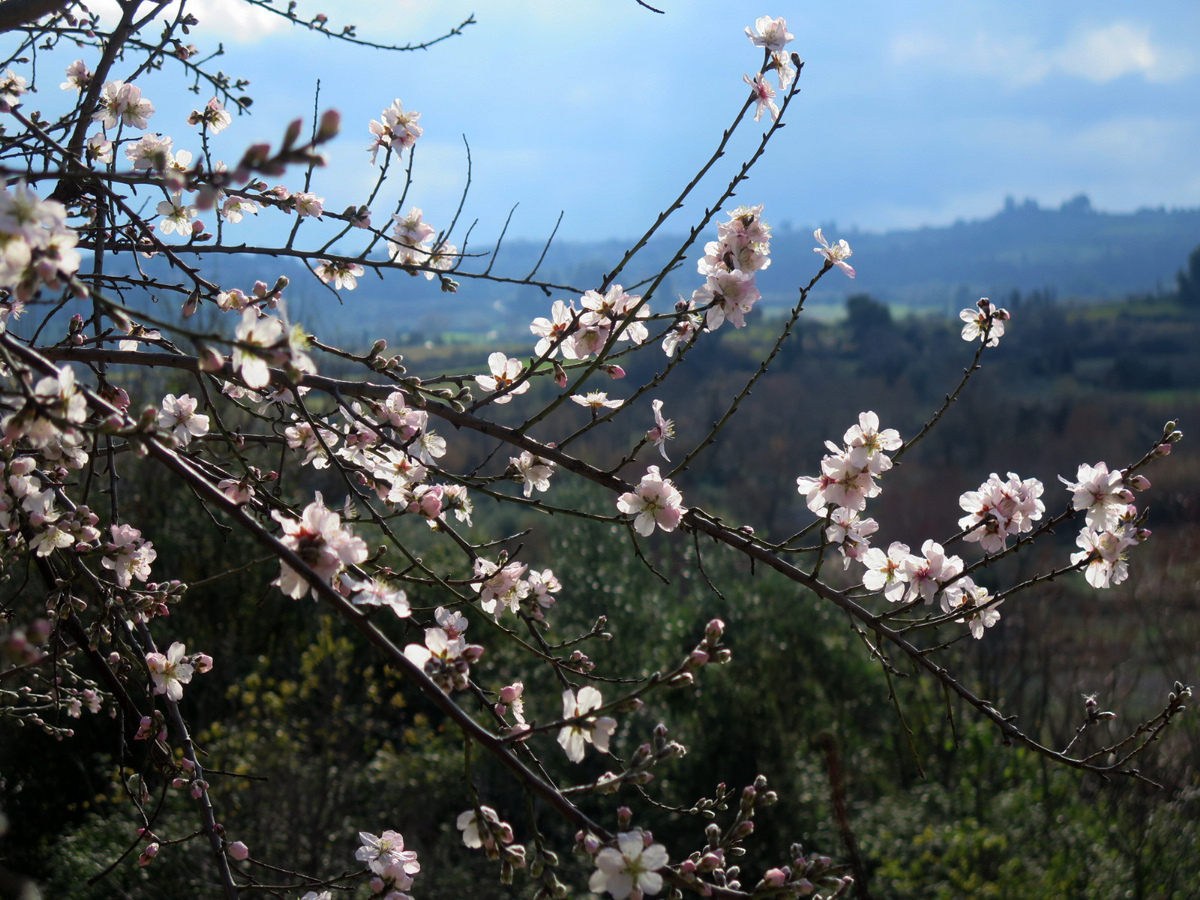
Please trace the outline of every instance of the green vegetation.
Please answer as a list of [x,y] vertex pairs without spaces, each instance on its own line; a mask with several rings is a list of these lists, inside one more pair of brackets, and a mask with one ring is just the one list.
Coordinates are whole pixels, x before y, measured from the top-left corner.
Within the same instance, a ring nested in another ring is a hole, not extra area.
[[[553,617],[556,640],[586,631],[603,615],[614,640],[583,645],[600,674],[659,670],[695,644],[709,617],[724,619],[733,663],[700,671],[694,685],[652,694],[640,712],[622,717],[614,745],[629,753],[662,721],[691,752],[663,769],[642,796],[622,795],[656,836],[683,847],[698,844],[706,820],[660,814],[655,804],[687,807],[725,782],[735,793],[763,772],[781,801],[761,816],[747,870],[781,860],[783,834],[850,864],[844,832],[853,833],[860,859],[856,873],[874,898],[1186,898],[1200,879],[1200,728],[1189,718],[1158,747],[1147,775],[1164,786],[1099,781],[999,744],[997,735],[905,670],[889,678],[833,608],[703,542],[647,541],[648,560],[663,577],[632,559],[625,530],[541,516],[521,558],[554,568],[564,587]],[[197,580],[231,569],[232,574],[194,589],[174,612],[219,663],[185,695],[184,709],[216,724],[197,736],[212,773],[213,798],[231,832],[264,835],[263,857],[291,860],[296,871],[340,872],[352,868],[356,831],[400,830],[423,859],[419,898],[525,896],[525,881],[503,888],[486,859],[463,852],[453,817],[472,803],[462,776],[464,745],[437,712],[310,603],[254,593],[256,552],[179,498],[166,479],[125,485],[122,502],[157,536],[160,570]],[[874,515],[884,524],[876,544],[948,534],[958,513],[957,498],[1002,464],[1043,480],[1055,505],[1055,476],[1104,458],[1119,466],[1137,457],[1163,420],[1200,421],[1197,308],[1151,300],[1076,308],[1011,300],[1013,339],[988,360],[973,395],[919,451],[922,477],[889,479]],[[1082,693],[1098,692],[1126,726],[1159,705],[1172,680],[1195,681],[1200,632],[1197,451],[1186,442],[1150,474],[1162,499],[1150,512],[1155,538],[1133,557],[1134,574],[1126,585],[1098,595],[1075,576],[1004,604],[1002,622],[982,640],[956,643],[951,664],[982,694],[1030,710],[1024,730],[1055,746],[1066,744],[1083,717]],[[814,472],[824,439],[837,439],[860,408],[872,408],[907,437],[970,358],[945,321],[897,317],[869,297],[859,297],[842,323],[805,323],[770,375],[736,415],[737,438],[680,480],[689,499],[730,520],[750,516],[788,534],[811,519],[788,485],[797,474]],[[86,881],[138,843],[116,771],[140,768],[142,747],[119,749],[115,727],[84,717],[91,754],[66,753],[43,735],[4,728],[0,757],[6,811],[20,825],[6,838],[4,865],[37,876],[55,898],[204,897],[208,889],[200,841],[163,849],[151,891],[133,851],[95,886]],[[660,394],[679,429],[673,452],[698,440],[768,345],[770,325],[760,320],[697,351],[677,385]],[[515,828],[563,829],[522,797],[491,761],[473,759],[472,782]],[[167,841],[184,839],[197,827],[189,800],[160,781],[147,784],[156,835]],[[478,674],[489,691],[522,676],[517,657],[500,647],[486,656]],[[476,517],[517,532],[524,526],[510,509],[477,500]],[[446,348],[446,372],[478,369],[477,353]],[[1017,556],[1006,563],[1016,578],[1046,569],[1054,560]],[[626,448],[602,428],[588,440],[615,459]],[[831,761],[847,805],[844,823],[834,814]],[[555,496],[563,506],[603,504],[603,497]],[[286,873],[258,873],[271,883],[296,884]],[[590,756],[580,781],[602,771]],[[530,709],[526,715],[544,720],[558,710]],[[559,774],[572,764],[547,753]],[[437,605],[433,590],[413,605]]]

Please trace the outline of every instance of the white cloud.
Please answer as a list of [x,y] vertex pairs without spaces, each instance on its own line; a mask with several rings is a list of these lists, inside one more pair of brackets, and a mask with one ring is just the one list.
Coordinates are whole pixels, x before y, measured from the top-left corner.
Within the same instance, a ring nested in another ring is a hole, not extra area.
[[1185,54],[1170,52],[1152,42],[1149,28],[1137,26],[1127,22],[1117,22],[1108,26],[1095,28],[1076,34],[1055,55],[1056,66],[1063,71],[1099,83],[1104,83],[1128,74],[1138,73],[1151,82],[1173,81],[1187,74],[1190,69],[1190,61]]
[[[188,11],[196,16],[201,24],[192,30],[198,35],[237,44],[253,44],[265,37],[295,27],[281,16],[246,3],[242,0],[189,0]],[[91,10],[100,14],[103,22],[111,25],[120,20],[121,11],[116,0],[93,0],[88,5]],[[177,13],[178,2],[171,4],[158,18],[159,22],[168,21]]]
[[890,57],[895,64],[906,67],[921,64],[962,75],[980,75],[1016,87],[1040,83],[1053,74],[1064,74],[1103,84],[1126,75],[1139,75],[1149,82],[1171,82],[1191,74],[1195,67],[1189,52],[1159,43],[1152,39],[1150,27],[1120,21],[1102,26],[1077,29],[1056,47],[1027,37],[979,30],[969,37],[935,33],[924,29],[908,30],[894,37],[890,43]]

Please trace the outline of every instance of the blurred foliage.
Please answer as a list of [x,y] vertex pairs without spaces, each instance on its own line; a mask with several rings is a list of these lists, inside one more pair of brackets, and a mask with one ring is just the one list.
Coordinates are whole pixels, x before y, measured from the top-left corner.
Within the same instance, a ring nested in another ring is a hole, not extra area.
[[[511,506],[477,501],[477,533],[520,535],[508,547],[536,568],[552,567],[564,586],[544,637],[552,643],[583,635],[603,615],[613,639],[580,643],[601,676],[644,677],[675,665],[699,641],[708,618],[723,618],[734,661],[698,671],[694,685],[651,691],[639,712],[620,715],[613,750],[628,757],[661,721],[690,752],[660,768],[642,796],[627,788],[619,799],[678,854],[702,846],[705,818],[668,812],[766,775],[780,802],[762,813],[744,865],[748,874],[782,862],[793,839],[810,851],[848,859],[831,801],[829,751],[838,759],[852,829],[873,898],[1185,898],[1200,884],[1200,730],[1188,716],[1145,760],[1161,790],[1127,780],[1104,783],[1009,747],[919,677],[887,679],[837,610],[725,549],[681,536],[639,542],[647,564],[632,555],[628,530],[560,516],[528,518]],[[175,492],[169,477],[144,469],[123,481],[122,508],[155,542],[162,576],[201,582],[156,628],[214,656],[218,667],[189,686],[183,705],[211,771],[212,799],[231,838],[247,841],[253,857],[291,871],[354,873],[358,831],[399,830],[423,862],[413,894],[420,898],[526,896],[532,891],[524,872],[510,889],[499,884],[494,863],[463,847],[453,819],[478,795],[529,841],[535,828],[561,850],[573,831],[524,797],[498,765],[474,752],[467,783],[462,739],[340,622],[263,586],[278,566]],[[875,514],[884,524],[878,543],[946,532],[959,496],[1000,465],[1052,482],[1081,462],[1130,462],[1165,419],[1200,411],[1193,357],[1198,320],[1190,309],[1159,317],[1027,301],[998,352],[969,397],[885,485]],[[1082,718],[1081,692],[1098,690],[1126,725],[1158,708],[1172,680],[1195,681],[1200,639],[1194,587],[1200,577],[1195,451],[1186,443],[1150,474],[1153,539],[1135,558],[1129,583],[1102,596],[1071,578],[1005,604],[1001,622],[982,642],[962,641],[948,649],[945,664],[986,697],[1022,713],[1021,727],[1051,745],[1062,746]],[[679,481],[687,499],[731,520],[763,521],[781,532],[810,521],[789,485],[796,473],[816,471],[823,439],[837,439],[862,407],[908,435],[969,357],[949,324],[896,318],[863,295],[843,325],[807,324],[735,420],[735,438]],[[211,876],[192,801],[146,765],[143,746],[121,748],[113,722],[85,715],[74,743],[3,726],[0,754],[4,805],[13,827],[0,846],[3,866],[37,876],[50,896],[69,900],[209,896]],[[720,335],[661,396],[677,422],[680,448],[697,439],[762,351],[769,323],[756,320],[739,334]],[[489,648],[473,674],[486,693],[524,677],[530,721],[557,718],[562,687],[546,667],[534,672],[487,618],[470,611],[472,639]],[[166,844],[149,869],[138,868],[138,827],[117,772],[145,774],[153,830]],[[593,780],[611,761],[595,753],[574,767],[547,735],[533,743],[548,773],[569,782]],[[552,489],[555,504],[608,511],[612,498],[561,479]],[[1064,533],[1061,546],[1007,560],[1006,578],[1044,569],[1073,539]],[[617,458],[624,448],[615,429],[599,429],[586,452]],[[612,829],[612,798],[584,797],[579,805]],[[302,886],[296,876],[240,864],[262,882]],[[449,564],[420,528],[414,542],[432,567]],[[421,639],[416,626],[389,620],[386,630],[401,644]],[[433,590],[409,598],[425,611],[443,601]],[[562,878],[578,889],[585,877],[565,858]],[[1114,372],[1122,388],[1096,395]],[[1165,371],[1141,383],[1126,371]],[[479,446],[466,439],[452,452],[474,454]],[[621,685],[601,683],[606,699],[620,695]],[[288,491],[313,487],[289,474]],[[87,883],[129,851],[104,879]],[[837,559],[824,572],[839,578]]]

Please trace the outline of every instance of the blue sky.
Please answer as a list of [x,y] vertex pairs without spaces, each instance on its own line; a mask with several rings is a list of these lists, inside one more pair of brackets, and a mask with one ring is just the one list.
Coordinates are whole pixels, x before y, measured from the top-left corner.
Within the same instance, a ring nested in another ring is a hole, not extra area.
[[[414,187],[408,197],[439,227],[450,221],[466,176],[463,134],[471,145],[474,178],[463,220],[479,219],[476,240],[497,234],[511,205],[520,202],[509,234],[544,238],[562,209],[565,239],[621,238],[639,233],[703,162],[747,94],[741,75],[754,72],[761,58],[742,31],[760,15],[786,16],[804,65],[803,92],[789,112],[789,122],[737,200],[765,204],[768,221],[880,230],[988,216],[1010,195],[1053,205],[1083,191],[1103,210],[1200,205],[1200,5],[1193,0],[1160,0],[1156,3],[921,0],[827,4],[782,2],[772,7],[725,0],[658,0],[666,15],[651,14],[631,0],[503,1],[347,0],[326,5],[299,0],[303,13],[327,12],[333,25],[352,23],[378,41],[426,40],[474,13],[479,23],[429,51],[400,54],[362,50],[289,26],[236,0],[201,0],[191,6],[202,21],[192,40],[225,43],[224,71],[252,80],[255,114],[218,137],[229,160],[253,139],[276,139],[288,118],[311,113],[316,79],[321,78],[321,104],[343,112],[343,131],[314,187],[338,210],[370,190],[367,123],[395,98],[422,114]],[[697,199],[709,202],[759,138],[763,126],[749,122]],[[374,209],[389,213],[396,194],[384,195]],[[686,208],[675,231],[688,224]]]

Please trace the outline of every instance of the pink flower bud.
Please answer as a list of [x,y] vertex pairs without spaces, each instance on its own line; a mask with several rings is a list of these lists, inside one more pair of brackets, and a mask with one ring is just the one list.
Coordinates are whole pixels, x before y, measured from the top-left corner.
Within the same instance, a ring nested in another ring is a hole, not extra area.
[[1135,475],[1129,482],[1131,488],[1135,491],[1144,491],[1151,487],[1150,481],[1145,477],[1141,475]]
[[787,875],[781,868],[773,868],[768,870],[764,873],[762,881],[764,886],[773,888],[780,887],[786,882]]
[[725,627],[725,623],[719,619],[713,619],[706,625],[706,638],[711,642],[719,640],[723,634]]
[[523,691],[523,683],[518,682],[501,689],[499,696],[500,703],[510,704],[522,695]]
[[606,365],[601,368],[612,378],[616,380],[624,378],[626,374],[622,367],[614,364],[615,365]]
[[148,866],[158,853],[160,844],[152,843],[145,848],[141,854],[138,861],[138,865],[142,867]]
[[315,139],[316,144],[330,140],[339,133],[341,125],[341,118],[340,113],[336,110],[331,109],[326,111],[322,114]]
[[228,855],[233,859],[239,861],[243,861],[247,859],[249,855],[249,849],[243,842],[238,841],[229,845],[227,849]]
[[212,670],[213,666],[213,661],[211,657],[206,654],[198,653],[193,655],[192,659],[195,670],[198,674],[203,674]]

